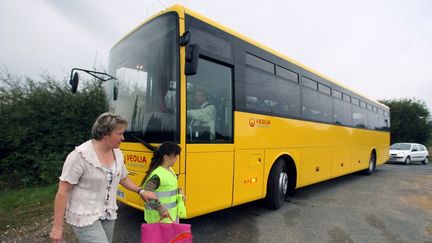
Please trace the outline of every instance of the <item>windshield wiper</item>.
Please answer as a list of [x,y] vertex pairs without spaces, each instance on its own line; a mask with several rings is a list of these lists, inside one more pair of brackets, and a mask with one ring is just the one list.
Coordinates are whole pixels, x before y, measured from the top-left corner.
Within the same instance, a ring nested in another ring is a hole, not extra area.
[[147,142],[143,140],[134,134],[134,132],[126,131],[125,132],[126,134],[131,136],[132,137],[137,141],[144,145],[147,148],[152,151],[156,150],[154,149],[156,148]]

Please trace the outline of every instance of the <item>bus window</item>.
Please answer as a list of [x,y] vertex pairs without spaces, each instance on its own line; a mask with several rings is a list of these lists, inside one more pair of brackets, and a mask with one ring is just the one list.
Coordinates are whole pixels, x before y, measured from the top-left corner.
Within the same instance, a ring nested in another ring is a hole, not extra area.
[[318,83],[318,90],[322,93],[326,94],[331,95],[331,88],[325,85]]
[[304,77],[302,77],[302,82],[303,86],[305,86],[311,88],[315,90],[317,90],[317,82],[308,78]]
[[258,108],[257,106],[258,102],[258,98],[255,96],[246,96],[246,108],[248,109],[257,110]]
[[232,59],[232,48],[230,43],[219,35],[213,33],[209,30],[204,31],[194,27],[192,27],[191,30],[193,34],[191,36],[191,43],[199,44],[201,50],[209,52],[225,58]]
[[335,124],[351,126],[352,125],[352,121],[351,106],[350,104],[339,99],[333,99],[333,104],[334,110],[333,117],[333,121]]
[[246,64],[257,68],[268,72],[274,74],[274,64],[265,60],[255,56],[248,53],[246,53]]
[[243,106],[248,111],[287,117],[300,117],[300,88],[298,82],[298,74],[278,66],[275,68],[278,75],[274,75],[274,64],[253,55],[246,53],[245,80],[237,82],[237,98],[240,98],[236,105]]
[[294,82],[297,83],[299,82],[299,78],[297,73],[294,72],[279,66],[276,66],[276,75],[278,76]]
[[356,99],[357,98],[352,97],[352,101],[351,99],[352,104],[357,105],[355,106],[360,106],[360,100]]
[[368,121],[368,128],[371,129],[379,129],[380,125],[379,124],[379,118],[378,113],[372,112],[374,111],[367,111]]
[[[269,102],[264,100],[272,100],[275,96],[273,95],[274,91],[275,76],[269,72],[264,70],[265,67],[269,68],[271,66],[262,65],[262,68],[258,68],[254,66],[250,65],[245,65],[245,78],[244,82],[240,82],[237,85],[237,92],[241,92],[244,94],[237,97],[256,97],[256,102],[252,103],[250,98],[246,98],[246,107],[254,112],[259,112],[270,113],[272,109]],[[261,59],[254,57],[253,61],[254,60],[259,60],[264,61],[260,64],[268,63]],[[252,57],[254,56],[247,54]],[[256,87],[261,87],[259,89]]]
[[344,101],[351,102],[351,97],[348,95],[344,93],[342,94],[342,98]]
[[187,142],[192,143],[223,143],[232,142],[232,73],[231,68],[200,58],[198,66],[198,74],[187,77],[187,102],[186,106],[187,110]]
[[337,98],[338,99],[342,99],[342,93],[340,91],[334,90],[333,91],[333,97]]
[[276,114],[282,115],[283,116],[300,117],[300,88],[300,84],[292,82],[285,79],[277,77],[275,81],[276,83],[275,88],[272,89],[274,93],[273,97],[277,97],[280,102],[277,106],[275,110]]
[[366,110],[354,105],[352,107],[353,114],[352,112],[353,124],[353,126],[361,128],[366,128],[367,126],[367,115]]
[[303,103],[302,112],[303,117],[309,120],[321,121],[326,122],[332,122],[332,100],[330,96],[320,93],[316,90],[313,90],[305,87],[302,91],[302,99]]

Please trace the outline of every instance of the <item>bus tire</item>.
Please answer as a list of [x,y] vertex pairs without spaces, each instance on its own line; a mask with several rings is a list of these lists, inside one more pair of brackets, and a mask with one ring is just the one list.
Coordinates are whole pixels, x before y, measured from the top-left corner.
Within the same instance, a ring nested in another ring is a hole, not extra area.
[[284,202],[288,187],[288,180],[287,165],[283,159],[278,159],[271,169],[267,185],[267,194],[265,200],[267,207],[274,209],[279,209]]
[[364,172],[365,175],[372,175],[374,172],[376,168],[376,155],[374,151],[372,151],[370,156],[369,165],[368,167]]

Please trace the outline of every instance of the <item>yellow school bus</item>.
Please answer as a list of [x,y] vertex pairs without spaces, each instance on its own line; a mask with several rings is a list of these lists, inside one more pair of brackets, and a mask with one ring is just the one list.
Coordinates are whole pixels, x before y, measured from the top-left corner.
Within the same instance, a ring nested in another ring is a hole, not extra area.
[[[282,206],[285,198],[299,188],[340,176],[359,171],[372,174],[377,166],[388,160],[390,116],[388,107],[364,96],[293,60],[240,34],[180,5],[175,5],[150,18],[118,42],[111,50],[108,73],[117,79],[108,81],[105,86],[112,110],[126,119],[128,123],[124,141],[121,146],[130,177],[136,184],[141,184],[151,160],[153,147],[164,141],[176,141],[182,148],[180,158],[174,169],[178,176],[178,181],[187,198],[186,205],[189,218],[263,198],[270,208],[276,209]],[[143,203],[136,193],[129,192],[120,187],[117,193],[118,200],[132,207],[143,210]],[[205,122],[194,125],[198,118],[191,113],[209,109]]]

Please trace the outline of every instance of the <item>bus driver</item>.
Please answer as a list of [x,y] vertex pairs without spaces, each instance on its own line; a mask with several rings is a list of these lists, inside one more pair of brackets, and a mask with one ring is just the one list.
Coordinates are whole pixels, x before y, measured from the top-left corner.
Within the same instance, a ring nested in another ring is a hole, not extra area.
[[197,88],[195,91],[195,104],[200,107],[195,109],[191,109],[187,111],[187,119],[190,120],[189,126],[190,140],[215,140],[215,127],[216,111],[215,106],[208,102],[207,92],[202,88]]

